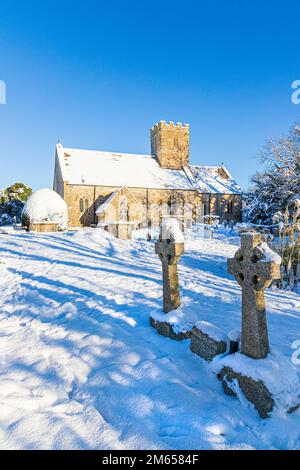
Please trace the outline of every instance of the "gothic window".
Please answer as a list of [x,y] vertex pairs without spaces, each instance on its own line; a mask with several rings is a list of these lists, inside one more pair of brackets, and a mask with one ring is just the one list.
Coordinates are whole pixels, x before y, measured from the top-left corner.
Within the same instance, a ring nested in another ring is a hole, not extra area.
[[88,211],[89,207],[89,202],[87,198],[86,197],[84,198],[80,198],[79,204],[80,212],[83,213],[87,211]]
[[84,211],[84,200],[81,198],[79,202],[80,210],[81,213],[85,212]]

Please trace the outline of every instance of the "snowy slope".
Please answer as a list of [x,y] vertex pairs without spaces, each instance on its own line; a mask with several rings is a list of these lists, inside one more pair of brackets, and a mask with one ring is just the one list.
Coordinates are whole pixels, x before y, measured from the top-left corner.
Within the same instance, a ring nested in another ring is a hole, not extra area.
[[[154,244],[138,240],[130,242],[113,239],[100,230],[87,229],[74,234],[38,234],[0,235],[0,448],[103,449],[163,449],[300,448],[300,410],[289,416],[275,411],[269,420],[262,421],[251,405],[226,396],[210,366],[189,351],[189,340],[180,343],[159,336],[149,325],[149,313],[160,308],[162,300],[161,265],[154,253]],[[208,321],[229,332],[240,328],[240,288],[226,273],[226,257],[235,254],[238,239],[191,241],[179,267],[184,309],[193,309],[199,320]],[[269,291],[267,296],[270,343],[289,359],[292,354],[291,344],[300,337],[300,299],[296,294]]]

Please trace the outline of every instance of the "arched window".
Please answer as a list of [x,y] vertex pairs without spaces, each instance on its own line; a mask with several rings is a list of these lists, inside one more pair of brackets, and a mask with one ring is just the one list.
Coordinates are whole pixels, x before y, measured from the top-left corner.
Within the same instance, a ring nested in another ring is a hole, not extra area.
[[84,200],[81,198],[79,202],[80,212],[83,213],[84,211]]
[[88,211],[89,207],[89,202],[87,198],[85,196],[84,198],[80,198],[79,203],[80,212],[83,213],[87,211]]

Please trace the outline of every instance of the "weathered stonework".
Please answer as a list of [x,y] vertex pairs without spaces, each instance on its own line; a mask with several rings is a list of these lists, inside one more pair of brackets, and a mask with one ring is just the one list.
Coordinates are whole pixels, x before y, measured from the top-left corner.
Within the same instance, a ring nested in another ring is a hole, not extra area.
[[58,223],[51,223],[47,222],[41,223],[43,222],[39,223],[33,223],[29,224],[26,228],[27,231],[44,232],[58,232]]
[[150,318],[150,323],[153,328],[157,330],[158,334],[159,334],[165,337],[169,337],[171,339],[179,341],[190,338],[191,336],[191,331],[180,332],[178,333],[174,331],[173,327],[170,323],[156,320],[151,317]]
[[238,250],[233,259],[228,259],[228,273],[234,275],[242,290],[242,333],[241,352],[247,356],[256,359],[262,359],[266,357],[269,352],[269,346],[265,306],[264,289],[270,286],[274,279],[280,279],[280,264],[267,260],[259,247],[261,240],[261,235],[256,233],[243,233],[241,236],[241,248]]
[[234,384],[236,380],[239,386],[239,387],[249,402],[252,403],[258,412],[261,418],[268,418],[273,409],[275,404],[273,396],[262,381],[256,381],[252,378],[239,373],[228,367],[224,367],[218,375],[218,379],[222,382],[223,388],[225,393],[233,397],[237,397]]
[[[228,273],[234,275],[242,290],[242,320],[241,355],[228,357],[238,359],[231,367],[226,363],[218,375],[218,377],[222,382],[225,393],[232,396],[237,397],[237,385],[249,402],[253,404],[262,418],[267,418],[274,408],[275,400],[265,382],[268,378],[269,373],[268,364],[266,357],[269,353],[269,344],[265,308],[264,289],[270,286],[273,279],[280,278],[280,258],[265,244],[261,244],[261,235],[256,233],[241,233],[241,247],[236,253],[234,258],[228,260]],[[239,372],[240,362],[247,356],[247,374]],[[259,380],[255,380],[252,376],[257,373],[257,368],[260,368]],[[250,371],[257,359],[261,359],[258,364]]]
[[[204,203],[209,202],[209,195],[187,190],[165,190],[141,188],[128,188],[139,203],[145,207],[145,214],[142,219],[141,226],[145,228],[148,224],[159,226],[164,215],[164,211],[171,197],[181,206],[188,205],[192,207],[192,223],[198,222],[201,212],[201,207]],[[101,204],[118,188],[114,187],[79,185],[71,185],[65,182],[63,192],[60,194],[67,203],[68,209],[69,227],[89,226],[99,223],[96,214],[97,207]],[[210,206],[211,214],[219,216],[221,221],[233,219],[236,223],[241,221],[241,210],[242,200],[240,195],[218,195],[210,198]],[[83,212],[80,211],[80,199],[85,198],[88,202],[88,209]],[[228,200],[234,201],[233,208],[234,214],[227,214],[226,210],[226,206]],[[135,221],[140,216],[131,212],[129,215],[129,221]],[[117,201],[115,201],[115,209],[117,212]]]
[[184,243],[176,243],[169,240],[161,240],[155,244],[155,251],[159,256],[162,263],[163,277],[163,311],[167,313],[178,308],[180,305],[180,296],[178,280],[178,272],[177,265],[184,251]]
[[161,121],[151,128],[151,154],[157,158],[162,168],[173,169],[177,170],[189,164],[189,124],[182,125],[179,123],[175,124],[171,121],[168,125],[165,121]]
[[134,224],[121,222],[117,222],[115,223],[111,223],[103,224],[102,227],[103,229],[112,235],[116,238],[122,239],[124,240],[128,240],[132,239],[132,231],[134,230],[135,226]]
[[210,336],[200,329],[199,327],[195,326],[192,330],[190,347],[191,351],[201,357],[207,361],[212,361],[217,355],[225,353],[227,349],[227,343],[225,340],[221,340],[215,339]]

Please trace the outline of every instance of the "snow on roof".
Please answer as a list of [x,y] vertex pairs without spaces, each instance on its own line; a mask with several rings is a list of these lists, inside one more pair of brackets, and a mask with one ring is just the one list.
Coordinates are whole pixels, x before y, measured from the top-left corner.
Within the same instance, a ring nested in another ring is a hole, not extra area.
[[159,189],[181,189],[192,190],[194,188],[183,170],[171,170],[161,168],[156,159],[148,155],[140,155],[94,151],[65,148],[58,144],[57,149],[57,153],[61,168],[63,180],[73,184],[97,185],[119,187],[125,186],[130,187],[137,187]]
[[[224,166],[205,166],[191,165],[190,170],[196,182],[197,189],[202,192],[207,193],[234,194],[241,194],[242,192],[241,188],[232,177],[228,171]],[[222,175],[223,172],[224,178]]]
[[97,209],[96,211],[96,215],[98,215],[102,214],[109,205],[115,198],[117,195],[119,191],[114,191]]
[[[241,189],[224,167],[216,167],[192,165],[181,170],[174,170],[161,168],[157,160],[150,155],[129,154],[65,148],[60,144],[56,145],[57,156],[60,164],[63,180],[73,185],[89,185],[136,188],[166,189],[198,190],[204,193],[241,194]],[[221,173],[225,174],[224,178]]]

